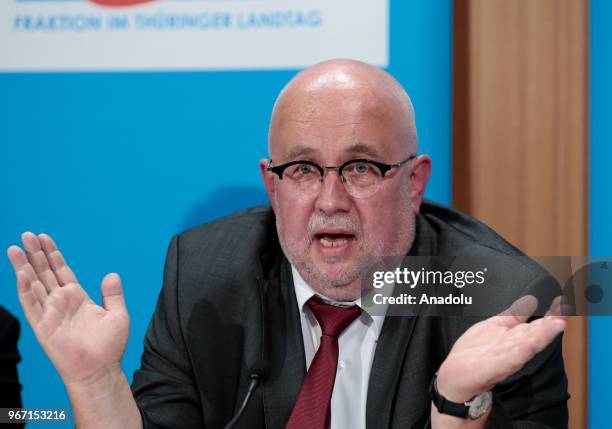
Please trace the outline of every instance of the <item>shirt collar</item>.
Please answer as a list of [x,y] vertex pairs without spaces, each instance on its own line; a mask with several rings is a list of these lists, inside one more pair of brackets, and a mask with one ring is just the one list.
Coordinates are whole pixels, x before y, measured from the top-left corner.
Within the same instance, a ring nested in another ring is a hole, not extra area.
[[[376,338],[378,338],[382,329],[385,316],[383,315],[371,315],[361,304],[361,297],[354,301],[346,302],[341,302],[333,300],[315,291],[311,286],[307,284],[293,264],[291,265],[293,280],[298,307],[301,312],[303,312],[306,302],[315,295],[324,301],[330,304],[342,306],[347,306],[358,305],[362,310],[362,315],[373,321],[374,329],[375,327]],[[388,304],[385,304],[382,314],[386,314]],[[380,304],[378,308],[382,308]]]

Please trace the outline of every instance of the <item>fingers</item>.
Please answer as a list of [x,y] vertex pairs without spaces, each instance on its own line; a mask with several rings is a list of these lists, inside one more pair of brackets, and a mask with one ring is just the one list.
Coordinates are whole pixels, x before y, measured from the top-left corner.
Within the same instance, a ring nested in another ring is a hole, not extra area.
[[20,271],[25,271],[30,277],[30,281],[37,281],[38,278],[34,269],[29,262],[26,255],[19,246],[13,246],[8,247],[7,254],[9,259],[14,270],[16,274]]
[[494,320],[507,328],[511,328],[527,321],[536,310],[538,306],[538,301],[533,295],[526,295],[515,301],[508,309],[496,316],[494,316]]
[[40,242],[37,236],[29,231],[22,234],[22,240],[28,259],[28,260],[35,271],[38,278],[43,284],[48,292],[50,292],[54,289],[60,287],[56,277],[49,264]]
[[[541,351],[561,333],[565,328],[566,322],[565,317],[549,315],[527,323],[522,323],[510,329],[507,333],[505,340],[507,351],[517,348],[523,349],[528,353],[530,358]],[[560,299],[555,299],[551,305],[550,313],[559,311],[560,303]]]
[[34,269],[31,264],[30,264],[26,255],[19,246],[10,246],[7,252],[10,261],[16,274],[21,271],[27,273],[34,293],[42,305],[45,301],[49,292],[38,278]]
[[568,315],[575,314],[575,313],[571,305],[569,305],[563,302],[563,297],[558,295],[553,301],[550,307],[546,313],[545,312],[545,317],[554,317],[562,319],[567,320]]
[[118,274],[112,273],[105,276],[102,282],[102,290],[103,304],[105,309],[111,312],[123,313],[127,313],[121,280]]
[[54,272],[56,278],[60,285],[65,285],[69,283],[78,283],[76,277],[71,269],[66,263],[62,253],[58,250],[57,246],[50,236],[46,234],[40,234],[38,238],[51,268]]
[[544,316],[546,317],[556,315],[554,316],[560,315],[561,300],[561,296],[557,296],[552,302],[549,308],[545,314]]
[[41,303],[34,292],[29,274],[24,271],[19,271],[17,274],[17,281],[18,297],[28,321],[33,327],[36,326],[42,317],[43,311]]
[[63,256],[50,236],[46,234],[41,234],[37,236],[30,232],[25,232],[22,236],[22,240],[26,254],[17,246],[11,246],[8,250],[8,255],[16,273],[21,270],[27,272],[30,277],[34,291],[42,303],[46,295],[56,288],[71,283],[78,283],[77,279],[65,260]]
[[529,359],[541,351],[557,337],[565,328],[566,324],[564,320],[557,318],[542,318],[528,324],[521,338],[517,338],[514,345],[515,347],[524,348],[527,354]]
[[536,335],[542,338],[548,339],[548,341],[545,345],[552,341],[559,333],[563,332],[567,324],[566,318],[561,316],[548,316],[536,320],[528,324],[530,328],[529,335]]
[[566,323],[562,318],[552,317],[544,317],[527,324],[522,324],[510,330],[504,343],[498,350],[497,357],[495,365],[499,365],[501,372],[503,368],[506,368],[506,376],[518,371],[522,367],[537,354],[543,350],[565,329]]

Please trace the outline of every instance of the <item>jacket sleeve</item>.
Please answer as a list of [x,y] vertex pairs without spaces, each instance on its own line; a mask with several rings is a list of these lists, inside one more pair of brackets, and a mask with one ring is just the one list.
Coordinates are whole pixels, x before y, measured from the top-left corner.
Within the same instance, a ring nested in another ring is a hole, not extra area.
[[204,428],[201,404],[181,327],[178,304],[178,236],[175,236],[169,246],[164,271],[164,285],[159,297],[155,311],[146,334],[140,369],[135,372],[132,387],[133,394],[140,410],[145,428],[167,428],[171,427],[192,428]]
[[520,429],[541,428],[565,429],[568,425],[568,414],[567,401],[569,397],[567,390],[568,385],[563,363],[562,350],[562,334],[531,361],[518,373],[496,386],[494,392],[497,399],[495,415],[488,427],[503,427],[495,421],[511,421],[514,428]]

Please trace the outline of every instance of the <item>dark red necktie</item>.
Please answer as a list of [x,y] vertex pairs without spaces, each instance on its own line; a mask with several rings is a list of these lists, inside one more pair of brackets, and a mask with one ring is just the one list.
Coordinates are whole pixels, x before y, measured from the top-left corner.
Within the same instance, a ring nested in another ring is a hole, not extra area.
[[344,307],[326,304],[313,297],[307,303],[321,327],[322,333],[320,345],[312,361],[300,390],[286,429],[330,429],[331,417],[331,400],[337,369],[339,352],[338,343],[338,336],[360,315],[361,310],[358,306]]

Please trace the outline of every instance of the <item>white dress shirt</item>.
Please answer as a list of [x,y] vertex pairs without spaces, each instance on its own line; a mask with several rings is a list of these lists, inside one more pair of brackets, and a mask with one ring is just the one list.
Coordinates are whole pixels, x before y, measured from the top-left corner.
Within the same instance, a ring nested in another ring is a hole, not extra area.
[[[360,315],[339,337],[339,358],[337,372],[331,400],[331,429],[366,429],[366,405],[369,377],[377,342],[384,320],[384,316],[370,315],[363,307]],[[302,278],[296,269],[292,266],[293,279],[300,316],[306,363],[308,369],[320,344],[321,328],[306,303],[315,294],[327,303],[345,306],[350,305],[357,305],[361,307],[361,298],[353,302],[346,302],[338,303],[314,291]]]

